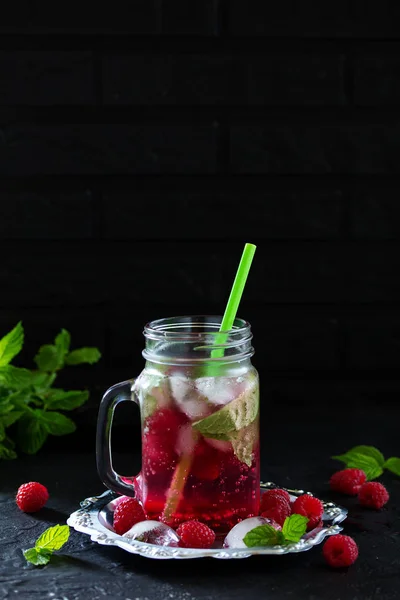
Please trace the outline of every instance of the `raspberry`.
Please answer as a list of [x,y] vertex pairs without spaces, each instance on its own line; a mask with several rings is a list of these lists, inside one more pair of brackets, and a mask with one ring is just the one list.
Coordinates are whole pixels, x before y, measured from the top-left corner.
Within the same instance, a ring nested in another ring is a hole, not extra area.
[[176,438],[178,429],[187,421],[186,417],[182,413],[172,409],[165,408],[156,411],[155,413],[146,419],[145,426],[145,433],[149,433],[150,435],[162,438],[168,445],[175,445]]
[[307,524],[307,529],[308,531],[315,528],[319,524],[324,510],[322,502],[318,499],[314,497],[307,494],[304,494],[296,499],[292,507],[292,513],[301,515],[306,516],[309,520]]
[[143,434],[143,453],[144,461],[149,467],[150,471],[153,471],[155,467],[161,467],[165,468],[171,465],[176,458],[176,454],[175,447],[178,431],[187,420],[183,414],[174,410],[165,408],[157,411],[152,415],[146,419]]
[[358,494],[358,499],[361,505],[372,508],[379,509],[383,507],[387,503],[389,499],[389,495],[385,487],[381,484],[377,482],[367,482],[362,485],[360,490]]
[[212,481],[218,478],[221,469],[220,460],[220,452],[202,440],[196,445],[194,460],[192,466],[191,472],[196,478],[208,481]]
[[267,510],[271,501],[273,504],[272,498],[279,497],[284,498],[290,505],[290,496],[288,492],[282,489],[272,489],[263,493],[261,497],[260,510]]
[[193,519],[192,521],[187,521],[181,524],[177,529],[177,533],[180,537],[182,546],[188,548],[210,548],[215,540],[215,532],[205,524]]
[[[262,509],[261,516],[266,518],[271,519],[276,522],[281,526],[282,526],[285,520],[291,513],[291,507],[289,503],[286,499],[281,496],[275,495],[269,495],[266,501],[262,502]],[[262,499],[264,499],[265,493]]]
[[323,555],[327,563],[333,568],[347,567],[354,563],[358,556],[358,548],[356,542],[349,536],[337,534],[327,539],[323,547]]
[[367,480],[364,471],[353,468],[347,468],[333,474],[330,480],[330,488],[334,491],[350,495],[357,495],[362,485]]
[[16,502],[21,511],[29,513],[32,513],[37,511],[44,507],[49,497],[49,494],[47,488],[38,482],[29,482],[20,486],[17,492],[16,498]]
[[142,507],[135,498],[127,498],[119,502],[114,512],[113,525],[114,530],[117,534],[121,535],[127,532],[132,526],[141,521],[146,520],[146,516]]

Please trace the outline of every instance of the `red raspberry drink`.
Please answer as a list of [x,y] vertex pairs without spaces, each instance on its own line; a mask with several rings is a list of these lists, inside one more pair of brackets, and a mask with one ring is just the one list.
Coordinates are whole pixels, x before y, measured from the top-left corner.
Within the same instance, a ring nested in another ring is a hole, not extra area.
[[223,376],[195,377],[196,370],[173,371],[162,375],[155,366],[148,366],[136,383],[135,387],[140,399],[142,413],[142,472],[136,480],[136,491],[150,519],[160,519],[173,526],[191,519],[197,519],[207,524],[217,532],[226,532],[242,519],[259,513],[259,388],[258,375],[254,368],[247,364],[233,368],[225,367]]
[[[97,460],[99,475],[109,488],[123,495],[134,496],[141,502],[148,518],[161,521],[174,527],[185,521],[196,520],[207,525],[219,533],[225,533],[241,520],[259,514],[259,383],[257,372],[250,361],[253,354],[251,327],[246,321],[236,318],[231,329],[220,333],[221,317],[198,316],[194,317],[174,317],[151,322],[145,328],[146,346],[142,354],[146,360],[145,369],[135,381],[125,381],[110,388],[103,397],[99,412],[97,439]],[[137,477],[126,478],[115,472],[112,463],[110,434],[114,409],[120,401],[136,401],[140,407],[142,427],[142,471]]]

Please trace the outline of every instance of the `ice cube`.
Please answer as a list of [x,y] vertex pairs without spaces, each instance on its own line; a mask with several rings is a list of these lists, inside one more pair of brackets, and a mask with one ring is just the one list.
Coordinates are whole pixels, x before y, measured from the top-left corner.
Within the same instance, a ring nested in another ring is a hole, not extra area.
[[187,454],[192,454],[197,441],[197,437],[195,433],[191,424],[190,423],[181,427],[178,434],[175,449],[178,455]]
[[168,408],[171,402],[169,386],[167,377],[157,375],[142,373],[136,380],[134,384],[133,389],[141,400],[142,401],[149,397],[154,398],[158,408]]
[[170,527],[157,521],[151,520],[146,520],[133,525],[131,529],[125,533],[122,537],[132,540],[163,546],[178,547],[179,545],[180,539],[176,532]]
[[267,524],[273,526],[276,530],[281,530],[281,527],[274,521],[270,519],[258,516],[259,517],[253,517],[243,520],[233,527],[225,538],[223,545],[224,548],[245,548],[247,547],[243,540],[247,533],[256,527]]
[[179,408],[190,420],[194,421],[203,418],[209,414],[210,410],[205,399],[196,388],[192,380],[182,376],[174,376],[170,378],[170,386],[172,394]]
[[238,378],[218,377],[203,377],[196,379],[196,388],[202,395],[206,397],[209,402],[214,405],[225,405],[239,396],[245,389],[245,382],[238,382]]
[[218,440],[210,438],[204,438],[207,443],[214,448],[222,452],[228,452],[232,450],[232,446],[231,442],[227,441]]

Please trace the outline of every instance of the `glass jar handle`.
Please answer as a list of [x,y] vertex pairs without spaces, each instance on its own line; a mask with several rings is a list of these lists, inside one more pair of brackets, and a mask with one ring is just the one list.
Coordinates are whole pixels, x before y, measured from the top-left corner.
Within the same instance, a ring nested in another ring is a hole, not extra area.
[[132,389],[135,379],[116,384],[109,388],[105,393],[101,401],[98,416],[96,442],[96,452],[97,468],[100,478],[107,487],[116,492],[125,495],[134,496],[134,491],[133,487],[125,483],[120,475],[114,470],[112,462],[111,434],[114,412],[117,405],[122,402],[127,401],[133,401],[139,404],[136,396]]

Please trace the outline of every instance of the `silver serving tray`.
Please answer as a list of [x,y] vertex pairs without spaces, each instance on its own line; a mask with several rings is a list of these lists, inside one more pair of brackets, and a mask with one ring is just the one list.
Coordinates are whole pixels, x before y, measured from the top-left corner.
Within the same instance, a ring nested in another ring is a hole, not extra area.
[[[323,526],[308,532],[299,542],[286,545],[280,545],[265,547],[243,548],[222,548],[222,540],[217,541],[212,549],[189,549],[154,545],[134,540],[129,540],[117,534],[112,530],[114,502],[118,495],[108,490],[99,496],[89,497],[80,503],[81,508],[71,514],[66,523],[76,530],[90,536],[92,541],[105,545],[116,546],[130,553],[156,559],[189,559],[207,557],[219,559],[235,559],[261,555],[279,555],[306,551],[319,544],[328,536],[337,534],[343,529],[338,525],[347,518],[347,509],[339,506],[332,502],[324,502]],[[269,482],[260,484],[261,491],[278,487],[275,483]],[[300,490],[286,489],[293,498],[306,493],[313,494]]]

